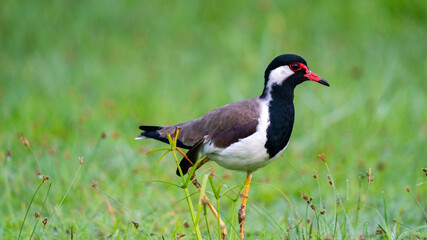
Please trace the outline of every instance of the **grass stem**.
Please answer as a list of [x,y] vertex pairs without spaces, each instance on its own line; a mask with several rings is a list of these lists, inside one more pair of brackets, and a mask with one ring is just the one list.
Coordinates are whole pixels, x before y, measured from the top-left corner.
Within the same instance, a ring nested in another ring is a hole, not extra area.
[[190,194],[186,182],[187,182],[185,178],[182,170],[179,164],[179,163],[176,152],[176,148],[178,137],[178,135],[180,130],[178,127],[176,130],[175,128],[175,133],[173,139],[170,133],[166,133],[170,144],[171,149],[170,150],[172,153],[177,166],[178,170],[180,174],[182,185],[181,189],[182,188],[184,192],[188,207],[189,208],[193,224],[197,239],[202,239],[201,233],[196,218],[196,216]]
[[62,199],[59,204],[57,209],[55,211],[54,215],[53,215],[51,220],[48,223],[44,229],[42,233],[41,238],[44,236],[45,231],[48,227],[50,224],[50,223],[54,222],[55,219],[62,206],[63,203],[71,189],[71,188],[75,182],[80,171],[82,166],[82,164],[80,164],[74,176],[65,193]]
[[24,225],[30,209],[36,195],[39,190],[45,181],[46,180],[42,180],[42,181],[37,188],[32,197],[28,207],[27,208],[23,221],[21,225],[20,232],[19,230],[18,240],[21,239],[21,236],[23,228]]
[[198,239],[202,239],[200,230],[196,221],[196,217],[193,205],[191,199],[188,189],[189,188],[183,188],[187,202],[188,207],[190,211],[191,216],[194,227],[195,225],[195,230],[197,238]]
[[[50,183],[44,200],[42,207],[40,211],[40,216],[43,216],[43,212],[45,207],[46,202],[50,192],[52,183]],[[30,236],[29,239],[32,239],[33,236],[39,221],[40,220],[36,219],[36,222],[34,226]]]

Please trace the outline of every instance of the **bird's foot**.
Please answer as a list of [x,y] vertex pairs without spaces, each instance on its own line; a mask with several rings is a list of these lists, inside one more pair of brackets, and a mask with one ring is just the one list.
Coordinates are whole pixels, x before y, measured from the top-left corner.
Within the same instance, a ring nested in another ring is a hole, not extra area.
[[244,230],[244,220],[246,219],[245,206],[241,206],[240,210],[239,208],[238,216],[240,231],[240,235],[241,239],[245,239]]

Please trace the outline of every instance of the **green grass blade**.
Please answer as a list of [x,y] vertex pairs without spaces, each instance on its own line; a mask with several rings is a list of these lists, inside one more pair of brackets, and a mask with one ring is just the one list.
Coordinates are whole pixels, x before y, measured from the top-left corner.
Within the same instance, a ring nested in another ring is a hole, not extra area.
[[145,181],[141,181],[141,183],[162,183],[173,186],[180,188],[181,188],[183,187],[179,185],[171,182],[160,180],[147,180]]
[[165,156],[171,152],[171,150],[169,149],[166,151],[165,151],[159,159],[154,165],[154,166],[158,166],[157,165]]
[[82,164],[80,164],[74,176],[65,193],[63,197],[58,206],[57,210],[55,210],[55,212],[52,218],[45,227],[42,233],[41,238],[44,236],[45,231],[48,227],[50,224],[50,223],[54,222],[55,219],[62,206],[63,203],[71,189],[71,188],[75,182],[82,166]]
[[379,224],[376,225],[382,230],[383,234],[383,235],[386,239],[390,240],[390,236],[388,232],[389,231],[384,230],[386,229],[384,228]]
[[388,222],[387,207],[385,195],[385,193],[386,192],[382,191],[383,208],[384,214],[384,219],[386,228],[389,229]]
[[[194,226],[193,231],[195,231],[198,226],[198,223],[201,215],[202,209],[202,207],[206,204],[203,204],[202,200],[204,199],[205,191],[206,191],[206,187],[208,179],[209,174],[205,174],[201,185],[201,188],[199,196],[198,207],[196,218],[196,223]],[[208,225],[207,227],[209,227]]]
[[156,148],[158,149],[150,150],[151,151],[147,152],[147,155],[149,155],[155,152],[162,151],[171,151],[171,149],[169,148]]
[[[43,202],[42,207],[40,211],[40,218],[43,214],[43,213],[47,199],[49,195],[51,188],[52,183],[50,183],[48,187],[48,188],[45,198]],[[37,219],[36,222],[30,235],[29,239],[32,239],[33,236],[39,221]]]
[[21,239],[21,235],[23,228],[24,225],[29,212],[31,206],[37,193],[45,181],[46,180],[42,180],[42,181],[37,188],[32,197],[28,206],[23,220],[21,225],[18,237],[18,240]]

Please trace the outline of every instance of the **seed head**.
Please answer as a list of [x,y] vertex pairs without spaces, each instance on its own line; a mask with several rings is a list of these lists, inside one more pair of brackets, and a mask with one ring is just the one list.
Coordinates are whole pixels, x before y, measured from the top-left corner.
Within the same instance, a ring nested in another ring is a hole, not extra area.
[[35,217],[37,220],[40,216],[38,212],[36,210],[35,212]]
[[371,168],[369,168],[368,172],[366,174],[368,178],[368,183],[372,183],[374,179],[374,175],[373,177],[371,173]]
[[303,192],[301,192],[302,198],[306,201],[310,200],[309,199],[309,197]]
[[83,156],[79,157],[78,156],[78,160],[81,166],[83,164],[84,158]]
[[184,222],[183,225],[185,228],[189,228],[190,226],[188,222]]
[[176,239],[178,240],[185,236],[185,234],[183,234],[177,233],[177,238]]
[[23,145],[29,147],[30,145],[28,141],[23,134],[21,134],[20,139]]
[[369,170],[366,174],[369,178],[371,175],[371,168],[369,168]]
[[38,178],[42,178],[43,176],[39,168],[36,168],[36,173]]
[[384,232],[380,229],[376,230],[376,233],[374,234],[378,235],[382,235],[383,233]]
[[409,185],[406,189],[406,190],[409,194],[411,191],[411,187]]
[[323,152],[322,154],[318,154],[318,157],[325,163],[326,163],[325,156],[325,155]]
[[101,139],[105,139],[107,136],[108,135],[104,132],[102,132],[101,137]]
[[314,179],[318,179],[318,175],[316,170],[314,170],[313,177]]
[[91,184],[92,187],[96,189],[98,186],[98,185],[97,181],[93,181]]
[[331,177],[328,175],[327,177],[329,181],[327,182],[332,186],[333,186],[333,182]]
[[44,218],[42,222],[45,226],[46,226],[48,219],[46,218]]
[[213,167],[211,167],[210,170],[210,174],[211,178],[215,178],[216,176],[215,172],[214,171]]
[[43,176],[43,183],[47,182],[49,180],[49,176]]
[[313,211],[317,210],[316,209],[315,205],[311,204],[310,206]]
[[139,223],[134,220],[132,220],[132,222],[135,228],[138,229],[139,227]]
[[426,176],[427,176],[427,168],[422,168],[422,169]]
[[325,214],[326,210],[327,209],[324,209],[320,212],[323,216]]

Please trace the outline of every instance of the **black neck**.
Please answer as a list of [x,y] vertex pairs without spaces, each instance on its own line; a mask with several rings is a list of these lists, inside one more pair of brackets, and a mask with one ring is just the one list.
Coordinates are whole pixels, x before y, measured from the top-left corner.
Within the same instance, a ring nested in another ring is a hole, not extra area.
[[289,77],[287,80],[283,81],[281,85],[274,85],[270,88],[266,86],[268,86],[267,80],[265,86],[262,93],[260,97],[261,99],[265,99],[269,97],[270,96],[276,99],[280,99],[287,100],[292,102],[293,100],[294,94],[294,90],[297,85],[301,83],[298,78],[293,77]]
[[294,87],[290,86],[282,85],[275,85],[271,90],[265,97],[264,99],[269,99],[269,115],[270,123],[267,129],[267,141],[265,145],[270,158],[275,157],[279,152],[283,150],[289,141],[291,134],[293,126],[295,113],[294,112],[293,97],[294,99]]

